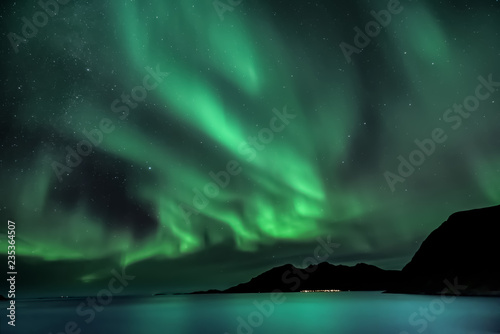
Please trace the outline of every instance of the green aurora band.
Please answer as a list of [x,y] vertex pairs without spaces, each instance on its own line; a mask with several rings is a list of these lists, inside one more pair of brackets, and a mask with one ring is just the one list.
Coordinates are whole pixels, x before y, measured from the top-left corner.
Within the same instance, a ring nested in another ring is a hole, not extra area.
[[[5,77],[11,78],[3,97],[9,113],[2,153],[2,219],[17,222],[17,256],[46,261],[116,259],[116,265],[127,266],[151,259],[177,259],[229,243],[228,252],[256,252],[264,247],[293,248],[300,243],[313,244],[316,238],[328,235],[341,242],[339,259],[364,259],[398,268],[406,262],[423,238],[454,211],[500,203],[499,118],[495,94],[455,131],[441,118],[445,110],[474,92],[478,75],[500,78],[498,69],[499,23],[489,6],[477,5],[472,16],[462,7],[438,9],[432,1],[402,1],[403,10],[349,65],[338,46],[341,41],[352,44],[355,26],[364,26],[371,18],[368,12],[385,8],[388,1],[359,1],[355,4],[309,6],[294,0],[285,8],[276,3],[244,1],[220,19],[210,1],[175,1],[69,3],[16,54],[11,49],[3,52]],[[397,172],[399,154],[405,157],[416,148],[413,140],[428,138],[435,127],[443,128],[450,138],[392,193],[383,175],[386,170]],[[115,129],[59,183],[51,162],[64,163],[67,145],[73,148],[85,138],[82,131],[97,129],[102,118],[112,119]],[[148,67],[157,67],[170,74],[123,120],[111,110],[111,102],[141,83]],[[193,207],[194,188],[202,190],[211,179],[209,173],[223,171],[231,160],[239,161],[242,171],[201,210],[185,219],[182,207]],[[284,108],[296,117],[250,160],[240,146],[256,135]],[[17,12],[9,11],[4,23],[10,31],[20,33],[22,13],[33,13],[32,5],[19,5]],[[106,209],[106,200],[118,195],[129,200],[119,209]],[[80,278],[84,283],[100,275],[91,270]],[[0,237],[0,249],[7,250],[7,237]],[[103,179],[114,187],[98,186]]]

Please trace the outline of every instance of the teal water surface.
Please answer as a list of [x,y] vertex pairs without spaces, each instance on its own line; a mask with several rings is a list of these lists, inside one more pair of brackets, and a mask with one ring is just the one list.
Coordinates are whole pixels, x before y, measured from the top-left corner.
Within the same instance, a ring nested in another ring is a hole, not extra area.
[[368,333],[376,334],[453,333],[483,334],[500,333],[500,298],[476,297],[453,297],[402,295],[373,292],[338,292],[334,293],[245,294],[223,295],[194,295],[121,298],[115,298],[106,306],[93,308],[83,299],[75,299],[18,301],[16,305],[16,327],[9,326],[5,314],[6,303],[0,304],[4,312],[0,326],[0,333],[45,334],[85,334],[173,333],[177,334],[186,333],[200,334],[205,333],[229,334],[238,333],[252,334],[283,333]]

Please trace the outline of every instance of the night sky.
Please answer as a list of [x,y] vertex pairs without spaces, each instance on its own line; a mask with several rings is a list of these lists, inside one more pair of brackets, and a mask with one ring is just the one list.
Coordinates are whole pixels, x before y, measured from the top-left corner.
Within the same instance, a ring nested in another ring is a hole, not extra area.
[[[134,0],[128,1],[70,1],[35,19],[41,27],[33,26],[33,15],[43,10],[36,1],[1,2],[0,13],[3,36],[1,46],[0,191],[0,248],[3,255],[7,250],[7,220],[15,221],[19,296],[75,295],[99,291],[109,279],[112,268],[136,276],[125,293],[153,293],[230,287],[274,266],[291,263],[301,266],[305,258],[312,256],[320,238],[340,244],[328,262],[351,265],[362,261],[388,269],[402,269],[428,234],[456,211],[500,204],[500,91],[500,5],[498,1],[363,1],[284,1]],[[372,23],[366,36],[365,25],[375,19],[371,13],[389,9],[393,12],[382,28]]]

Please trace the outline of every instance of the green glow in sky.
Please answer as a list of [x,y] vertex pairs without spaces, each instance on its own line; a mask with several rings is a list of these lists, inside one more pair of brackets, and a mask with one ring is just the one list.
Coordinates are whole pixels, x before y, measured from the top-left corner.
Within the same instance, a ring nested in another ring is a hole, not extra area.
[[[442,120],[443,111],[473,93],[479,75],[498,78],[498,9],[480,5],[468,11],[458,5],[439,9],[433,1],[403,2],[404,10],[348,65],[338,45],[343,41],[351,44],[355,26],[362,26],[371,19],[368,12],[385,8],[387,1],[362,1],[333,8],[331,4],[309,5],[297,1],[287,9],[268,2],[243,2],[221,20],[210,1],[173,1],[72,3],[60,8],[60,13],[15,53],[12,49],[3,52],[5,122],[1,161],[2,217],[17,222],[17,255],[45,263],[63,261],[110,260],[117,265],[131,265],[150,260],[176,261],[188,256],[205,263],[238,263],[240,254],[273,254],[273,259],[258,265],[263,267],[288,261],[298,246],[314,243],[317,237],[331,235],[342,244],[338,261],[370,261],[391,267],[402,267],[425,236],[454,211],[498,204],[500,200],[498,145],[498,99],[493,95],[457,131],[448,131],[449,139],[393,193],[382,173],[397,170],[399,154],[405,156],[415,149],[414,140],[427,138],[435,127],[449,128]],[[51,164],[55,161],[65,165],[66,146],[76,149],[78,142],[87,139],[82,131],[97,129],[103,117],[112,121],[114,128],[60,183]],[[236,161],[241,170],[201,209],[192,204],[194,196],[213,180],[209,173],[225,172],[230,161]],[[130,94],[156,66],[170,74],[133,108],[121,101],[122,94]],[[33,9],[22,7],[6,14],[5,26],[20,34],[20,17]],[[92,282],[102,269],[93,268],[78,276],[84,282]],[[202,255],[219,247],[226,249],[227,259]],[[110,107],[115,99],[129,112],[127,118]],[[261,132],[276,124],[282,131]],[[284,121],[276,115],[286,113],[294,116]],[[6,251],[6,238],[0,238],[0,249]]]

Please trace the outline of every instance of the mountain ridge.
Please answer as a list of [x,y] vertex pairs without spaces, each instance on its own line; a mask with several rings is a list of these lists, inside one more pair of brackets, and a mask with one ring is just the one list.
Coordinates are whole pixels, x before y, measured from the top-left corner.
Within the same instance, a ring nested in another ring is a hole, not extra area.
[[369,264],[359,263],[354,266],[336,265],[324,262],[301,269],[289,264],[274,267],[245,282],[224,290],[195,291],[194,294],[213,293],[252,293],[280,291],[285,292],[296,292],[304,290],[320,290],[383,291],[392,293],[473,295],[500,295],[500,266],[496,265],[500,249],[496,227],[500,221],[500,205],[456,212],[450,215],[447,220],[429,234],[412,258],[401,271],[385,270]]

